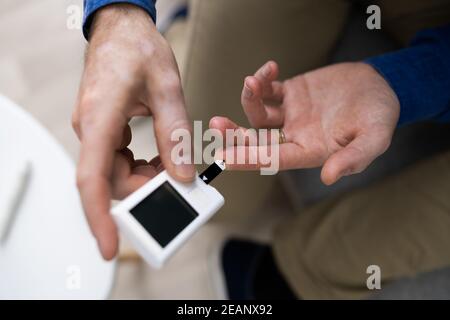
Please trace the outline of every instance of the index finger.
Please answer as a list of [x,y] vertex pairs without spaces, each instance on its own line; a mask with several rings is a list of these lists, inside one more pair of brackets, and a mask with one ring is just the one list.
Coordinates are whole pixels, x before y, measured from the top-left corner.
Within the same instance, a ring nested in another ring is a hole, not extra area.
[[77,183],[86,216],[91,229],[98,243],[102,256],[106,259],[111,259],[116,255],[118,243],[118,238],[116,226],[110,214],[110,204],[111,198],[110,179],[113,168],[114,154],[115,150],[120,146],[123,131],[126,125],[126,119],[121,115],[111,110],[107,113],[90,113],[89,118],[81,122],[81,130],[82,134],[80,156],[77,173]]
[[315,155],[302,152],[302,148],[294,143],[284,143],[282,144],[275,144],[267,145],[231,146],[216,151],[215,155],[215,159],[220,160],[225,160],[227,170],[235,170],[239,171],[258,170],[270,168],[275,172],[279,170],[286,170],[300,168],[311,168],[319,165],[319,160]]
[[[161,160],[170,175],[181,182],[189,182],[193,180],[195,175],[195,169],[192,160],[192,130],[186,110],[180,81],[178,75],[168,76],[170,72],[166,72],[167,79],[160,79],[156,81],[148,83],[148,90],[151,94],[151,107],[154,120],[154,129]],[[187,153],[180,156],[175,151],[175,147],[180,141],[173,141],[172,137],[174,133],[179,133],[185,139],[189,141],[181,141],[186,144],[187,150],[182,149]]]

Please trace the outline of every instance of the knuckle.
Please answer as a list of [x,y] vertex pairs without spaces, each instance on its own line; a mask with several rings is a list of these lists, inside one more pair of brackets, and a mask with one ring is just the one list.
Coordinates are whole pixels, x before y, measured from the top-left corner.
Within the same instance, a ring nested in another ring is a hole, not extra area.
[[162,79],[162,86],[164,86],[164,89],[172,93],[176,93],[181,91],[181,83],[179,75],[175,72],[167,72],[163,78]]
[[80,190],[84,188],[87,184],[89,180],[89,175],[85,170],[79,169],[81,170],[78,170],[76,178],[76,184],[78,189]]
[[95,88],[91,88],[88,93],[83,94],[83,95],[80,99],[79,107],[80,117],[82,117],[87,113],[91,112],[99,102],[99,97],[97,93]]
[[177,119],[171,123],[169,127],[169,131],[172,132],[177,129],[186,129],[190,131],[190,125],[187,119]]
[[156,48],[154,44],[153,43],[146,40],[142,40],[137,43],[137,46],[139,53],[143,59],[147,60],[153,58],[156,53]]
[[75,112],[72,114],[71,121],[72,127],[74,130],[78,130],[80,125],[78,114],[79,113]]
[[82,129],[82,127],[94,125],[98,120],[98,107],[100,104],[100,97],[95,92],[91,92],[93,93],[86,94],[80,99],[79,113],[74,120],[77,125]]

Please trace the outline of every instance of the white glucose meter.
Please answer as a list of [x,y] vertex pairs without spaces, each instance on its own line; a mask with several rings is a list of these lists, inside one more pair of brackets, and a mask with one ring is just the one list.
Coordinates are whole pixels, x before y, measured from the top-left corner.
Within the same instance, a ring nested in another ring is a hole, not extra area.
[[163,171],[112,209],[112,214],[119,228],[147,263],[156,268],[160,268],[169,257],[188,239],[215,213],[224,205],[224,197],[214,188],[208,184],[225,169],[224,161],[216,161],[191,183],[180,183],[171,178],[167,172]]

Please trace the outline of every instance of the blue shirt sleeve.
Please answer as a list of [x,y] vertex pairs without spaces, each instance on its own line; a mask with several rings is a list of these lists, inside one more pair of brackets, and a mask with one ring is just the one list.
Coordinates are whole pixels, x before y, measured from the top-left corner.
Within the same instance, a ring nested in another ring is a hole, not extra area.
[[88,41],[89,35],[89,31],[93,16],[96,11],[101,8],[107,5],[117,3],[127,3],[136,5],[142,8],[150,15],[154,22],[156,22],[156,10],[155,6],[156,0],[84,0],[84,9],[83,32],[84,36]]
[[415,122],[421,120],[433,119],[443,121],[450,121],[450,25],[439,28],[426,30],[419,32],[409,47],[399,51],[367,59],[365,62],[373,66],[388,82],[398,97],[401,106],[400,113],[399,125]]

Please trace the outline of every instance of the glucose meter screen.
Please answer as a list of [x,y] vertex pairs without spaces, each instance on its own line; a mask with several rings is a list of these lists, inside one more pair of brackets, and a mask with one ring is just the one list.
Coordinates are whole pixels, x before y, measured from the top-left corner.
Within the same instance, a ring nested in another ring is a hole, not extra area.
[[131,213],[138,221],[162,247],[166,246],[186,227],[199,215],[168,182],[165,182],[130,211]]

